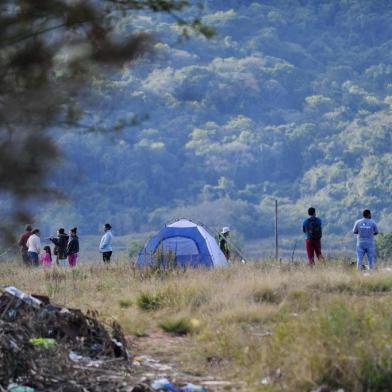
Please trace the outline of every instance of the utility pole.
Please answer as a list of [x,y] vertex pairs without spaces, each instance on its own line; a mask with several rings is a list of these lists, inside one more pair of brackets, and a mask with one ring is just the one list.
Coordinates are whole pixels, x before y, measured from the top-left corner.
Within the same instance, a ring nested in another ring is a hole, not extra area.
[[275,259],[278,260],[279,255],[278,244],[279,246],[278,237],[278,201],[276,198],[275,203]]

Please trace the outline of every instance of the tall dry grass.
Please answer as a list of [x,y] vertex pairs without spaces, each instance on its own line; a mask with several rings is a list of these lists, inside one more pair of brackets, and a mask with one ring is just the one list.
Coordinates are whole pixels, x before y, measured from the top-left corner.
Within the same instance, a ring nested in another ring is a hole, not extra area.
[[166,349],[183,369],[214,374],[225,378],[246,380],[249,391],[309,391],[321,384],[350,391],[389,391],[392,384],[392,273],[385,271],[363,274],[337,263],[313,269],[297,266],[260,263],[255,265],[235,266],[220,270],[196,270],[161,272],[136,271],[128,264],[112,266],[81,266],[74,270],[46,269],[28,269],[12,264],[0,264],[0,284],[16,286],[25,291],[49,295],[53,301],[70,307],[97,310],[104,321],[117,320],[129,335],[145,336],[161,329],[186,336],[182,350],[170,353],[170,345]]

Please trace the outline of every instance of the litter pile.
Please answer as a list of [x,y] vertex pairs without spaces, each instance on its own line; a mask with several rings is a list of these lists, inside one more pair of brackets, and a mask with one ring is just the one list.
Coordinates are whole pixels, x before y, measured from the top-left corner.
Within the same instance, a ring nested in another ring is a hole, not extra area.
[[156,378],[154,373],[145,378],[145,372],[149,369],[148,365],[132,362],[127,349],[127,343],[120,326],[115,323],[108,328],[97,320],[97,314],[93,312],[83,314],[80,310],[67,308],[51,304],[47,296],[29,295],[13,287],[6,287],[0,296],[0,392],[109,392],[149,392],[160,391],[183,392],[207,392],[203,387],[187,382],[178,387],[165,378]]
[[126,340],[119,325],[114,323],[109,329],[98,321],[94,313],[83,314],[80,310],[61,307],[51,304],[48,297],[26,294],[14,287],[6,287],[0,298],[0,390],[12,390],[11,383],[32,387],[34,391],[62,391],[66,392],[93,391],[128,391],[133,390],[125,386],[133,384],[126,382],[130,375],[129,357]]

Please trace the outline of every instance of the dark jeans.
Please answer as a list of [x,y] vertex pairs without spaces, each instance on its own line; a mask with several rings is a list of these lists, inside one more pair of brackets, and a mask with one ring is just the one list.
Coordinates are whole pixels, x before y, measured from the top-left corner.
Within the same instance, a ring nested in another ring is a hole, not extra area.
[[39,260],[38,253],[34,252],[27,252],[28,258],[29,256],[30,265],[35,266],[39,266]]
[[109,252],[103,252],[102,255],[104,264],[105,263],[110,263],[110,260],[112,255],[112,251],[107,251]]

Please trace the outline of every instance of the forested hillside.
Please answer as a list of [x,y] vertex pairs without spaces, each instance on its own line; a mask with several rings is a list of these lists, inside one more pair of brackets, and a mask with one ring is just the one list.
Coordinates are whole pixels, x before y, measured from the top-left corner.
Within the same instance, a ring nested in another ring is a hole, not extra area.
[[[110,221],[119,234],[155,229],[172,217],[187,216],[213,226],[230,225],[248,238],[266,237],[273,233],[273,201],[276,197],[281,203],[282,233],[289,234],[296,232],[308,206],[314,205],[325,220],[327,232],[339,234],[350,230],[353,221],[364,207],[370,207],[385,232],[392,228],[392,111],[392,2],[388,0],[274,0],[266,1],[212,0],[204,2],[203,21],[217,30],[212,40],[197,36],[178,42],[178,26],[175,20],[150,14],[139,14],[137,24],[140,28],[156,31],[155,52],[137,64],[109,76],[109,80],[97,79],[92,86],[97,92],[87,98],[85,104],[90,123],[111,126],[114,132],[84,132],[80,129],[53,132],[65,159],[54,169],[52,183],[70,197],[70,201],[46,205],[39,213],[38,220],[45,231],[53,230],[59,225],[77,225],[81,233],[95,233],[103,222]],[[141,120],[116,132],[116,124],[135,115]],[[129,20],[117,27],[126,30]]]

